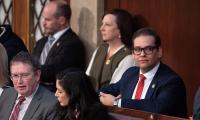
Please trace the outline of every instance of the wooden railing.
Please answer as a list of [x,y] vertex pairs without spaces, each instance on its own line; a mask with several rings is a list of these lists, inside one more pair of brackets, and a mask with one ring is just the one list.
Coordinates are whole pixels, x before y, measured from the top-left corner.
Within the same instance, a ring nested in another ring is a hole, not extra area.
[[137,110],[124,108],[112,107],[107,107],[108,109],[109,114],[111,118],[111,120],[187,120],[189,119],[175,117],[164,115],[148,112]]

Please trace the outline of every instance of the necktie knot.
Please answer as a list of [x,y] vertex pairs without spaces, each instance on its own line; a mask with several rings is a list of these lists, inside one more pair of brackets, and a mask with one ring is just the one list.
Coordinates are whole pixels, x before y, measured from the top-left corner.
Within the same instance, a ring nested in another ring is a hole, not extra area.
[[140,81],[144,81],[146,78],[143,74],[140,74]]
[[19,96],[18,100],[19,98],[19,102],[20,106],[25,100],[25,97],[23,96]]
[[51,46],[52,44],[55,39],[51,34],[48,38],[48,41]]

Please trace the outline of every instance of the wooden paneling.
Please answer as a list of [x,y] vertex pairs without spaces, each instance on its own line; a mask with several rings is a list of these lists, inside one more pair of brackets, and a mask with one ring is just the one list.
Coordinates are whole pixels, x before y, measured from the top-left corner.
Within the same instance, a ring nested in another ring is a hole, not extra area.
[[188,119],[176,117],[164,115],[154,113],[143,111],[131,109],[124,108],[114,107],[107,106],[108,111],[110,116],[111,116],[111,120],[128,120],[126,119],[131,120],[188,120]]
[[30,3],[28,2],[31,0],[13,0],[13,21],[12,25],[13,24],[12,28],[15,33],[20,36],[26,45],[29,50],[31,49],[29,49],[31,45],[29,40],[30,36],[29,34],[30,32],[30,28],[29,13],[30,9],[29,11],[30,6],[29,8]]
[[[199,79],[198,72],[200,65],[200,53],[199,55],[200,47],[198,47],[200,42],[200,38],[199,34],[200,30],[200,1],[198,0],[188,1],[190,0],[120,0],[120,3],[119,8],[123,8],[128,10],[133,14],[142,16],[146,20],[150,26],[154,27],[160,35],[162,40],[163,52],[164,52],[163,61],[174,69],[183,79],[185,83],[187,91],[187,98],[189,115],[192,115],[193,100],[197,89],[200,85],[200,81]],[[112,9],[119,1],[115,3],[109,2],[105,3],[107,9]]]

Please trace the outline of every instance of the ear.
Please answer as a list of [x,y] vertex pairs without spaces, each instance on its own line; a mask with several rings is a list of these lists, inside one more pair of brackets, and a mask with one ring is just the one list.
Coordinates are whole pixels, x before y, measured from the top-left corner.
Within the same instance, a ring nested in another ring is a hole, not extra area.
[[67,21],[65,17],[61,16],[58,18],[58,22],[62,25],[66,24],[66,20]]
[[159,47],[158,50],[158,57],[161,58],[162,58],[162,47]]
[[34,73],[34,74],[36,81],[39,81],[40,79],[41,74],[41,70],[36,70]]

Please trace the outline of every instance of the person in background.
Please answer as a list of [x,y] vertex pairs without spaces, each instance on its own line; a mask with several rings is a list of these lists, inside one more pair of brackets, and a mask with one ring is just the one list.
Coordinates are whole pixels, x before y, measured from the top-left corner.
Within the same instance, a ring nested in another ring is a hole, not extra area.
[[133,57],[136,63],[136,66],[130,68],[125,72],[120,80],[116,83],[106,87],[102,88],[100,94],[100,101],[105,105],[113,106],[114,105],[120,107],[135,109],[151,112],[168,115],[180,117],[187,117],[186,96],[186,91],[185,86],[183,81],[173,70],[163,63],[161,62],[162,52],[161,41],[159,35],[151,28],[143,28],[135,32],[132,40],[133,52]]
[[103,17],[102,20],[102,26],[101,24],[100,31],[102,36],[103,42],[94,52],[87,69],[86,74],[91,77],[92,83],[96,90],[100,88],[105,85],[107,85],[110,83],[116,83],[121,77],[125,70],[126,70],[130,67],[134,66],[134,62],[132,58],[130,49],[129,49],[131,45],[131,39],[132,35],[134,32],[133,19],[131,14],[126,11],[122,9],[114,9],[114,10],[106,12]]
[[61,1],[52,1],[47,4],[46,5],[42,13],[43,18],[43,25],[46,36],[40,39],[36,44],[33,50],[33,54],[40,62],[42,66],[41,83],[43,85],[53,92],[55,92],[56,74],[67,68],[73,67],[77,67],[83,70],[84,70],[85,62],[85,50],[83,44],[79,38],[72,30],[70,27],[71,9],[69,5],[64,1],[59,0]]
[[70,69],[72,70],[66,70],[57,75],[56,87],[57,89],[55,95],[57,98],[60,104],[60,110],[55,120],[109,120],[109,119],[107,111],[104,107],[100,102],[97,94],[92,86],[92,85],[89,79],[85,74],[84,72]]
[[57,112],[57,102],[56,98],[53,93],[48,90],[44,87],[40,85],[39,86],[40,75],[41,73],[40,66],[39,62],[32,57],[28,52],[20,52],[12,59],[10,65],[11,77],[10,77],[13,82],[15,88],[11,87],[4,90],[1,96],[0,103],[0,119],[3,120],[53,120]]
[[8,58],[7,53],[3,45],[0,43],[0,97],[2,93],[4,88],[6,88],[6,84],[7,84],[9,79],[8,66]]
[[[0,42],[5,48],[7,53],[8,59],[8,66],[10,62],[15,55],[21,51],[23,51],[28,52],[28,51],[22,39],[13,32],[10,25],[6,25],[7,24],[3,25],[0,25]],[[13,84],[11,80],[9,78],[7,84],[9,86],[13,86]],[[9,66],[8,67],[9,69]]]
[[193,120],[200,120],[200,88],[199,88],[195,96],[193,110]]
[[8,58],[8,63],[10,63],[10,62],[15,55],[21,51],[23,51],[28,52],[28,51],[22,39],[13,32],[10,25],[0,25],[0,42],[5,48],[7,52]]

